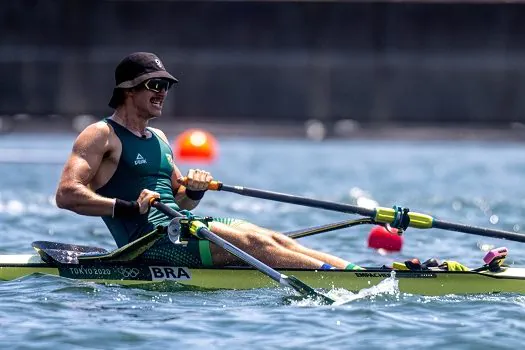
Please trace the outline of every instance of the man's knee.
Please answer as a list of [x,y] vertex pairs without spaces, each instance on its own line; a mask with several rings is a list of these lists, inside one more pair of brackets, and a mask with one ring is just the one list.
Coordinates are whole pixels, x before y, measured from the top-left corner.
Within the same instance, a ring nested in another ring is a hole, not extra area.
[[272,232],[271,238],[281,246],[282,246],[289,249],[293,249],[299,245],[296,241],[285,235],[281,233],[274,232],[273,234]]
[[260,234],[260,233],[252,231],[244,232],[251,246],[255,247],[257,249],[272,250],[278,248],[280,245],[272,236]]

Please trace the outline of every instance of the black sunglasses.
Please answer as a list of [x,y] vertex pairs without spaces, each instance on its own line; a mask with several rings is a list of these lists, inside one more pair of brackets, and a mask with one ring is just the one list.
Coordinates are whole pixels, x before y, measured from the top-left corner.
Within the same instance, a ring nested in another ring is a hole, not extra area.
[[147,80],[144,84],[144,87],[149,90],[157,93],[161,92],[163,90],[168,91],[170,88],[172,84],[169,80],[163,79],[149,79],[151,80]]

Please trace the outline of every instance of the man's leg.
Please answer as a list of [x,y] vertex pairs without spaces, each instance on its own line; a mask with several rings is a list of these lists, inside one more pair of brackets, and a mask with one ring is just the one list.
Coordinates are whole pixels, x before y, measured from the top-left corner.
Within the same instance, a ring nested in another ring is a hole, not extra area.
[[241,222],[236,227],[245,231],[258,232],[256,233],[264,234],[271,237],[281,245],[289,249],[309,256],[329,264],[337,268],[344,269],[350,264],[350,262],[335,256],[305,247],[289,237],[278,232],[263,228],[248,222]]
[[[292,250],[281,244],[269,234],[262,234],[255,231],[242,229],[237,226],[233,227],[219,222],[211,222],[209,226],[211,231],[259,260],[272,267],[279,268],[304,268],[319,269],[326,262],[305,254],[301,252]],[[218,266],[234,264],[240,262],[237,258],[214,244],[210,243],[210,247],[213,263]]]

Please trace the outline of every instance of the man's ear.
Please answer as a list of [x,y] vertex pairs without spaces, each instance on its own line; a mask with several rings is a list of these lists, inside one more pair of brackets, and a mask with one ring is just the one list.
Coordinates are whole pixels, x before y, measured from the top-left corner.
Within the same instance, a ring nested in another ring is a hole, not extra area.
[[134,95],[135,91],[135,89],[133,88],[129,89],[126,89],[124,92],[125,97],[129,97],[127,96],[132,97]]
[[141,91],[142,89],[143,88],[139,85],[140,86],[133,87],[125,90],[131,95],[132,95]]

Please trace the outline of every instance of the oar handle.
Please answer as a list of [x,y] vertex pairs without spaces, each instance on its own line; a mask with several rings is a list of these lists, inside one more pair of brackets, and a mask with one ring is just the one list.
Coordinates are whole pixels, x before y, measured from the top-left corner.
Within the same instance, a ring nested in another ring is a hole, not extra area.
[[150,201],[150,207],[154,207],[166,215],[170,217],[182,217],[185,216],[165,204],[160,202],[158,198],[152,198]]
[[[223,184],[219,181],[214,181],[216,180],[212,181],[211,181],[208,186],[208,190],[219,191],[221,190]],[[188,182],[188,177],[185,176],[178,179],[179,184],[181,184],[185,186],[187,186]]]

